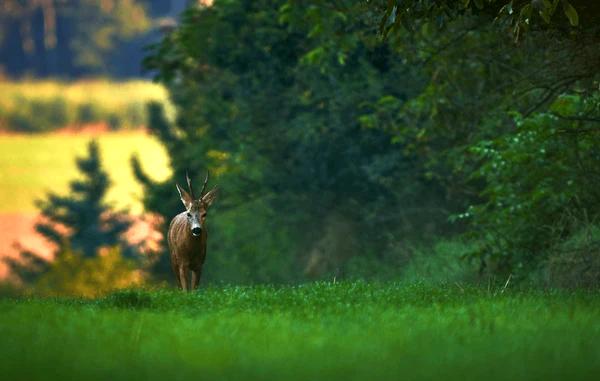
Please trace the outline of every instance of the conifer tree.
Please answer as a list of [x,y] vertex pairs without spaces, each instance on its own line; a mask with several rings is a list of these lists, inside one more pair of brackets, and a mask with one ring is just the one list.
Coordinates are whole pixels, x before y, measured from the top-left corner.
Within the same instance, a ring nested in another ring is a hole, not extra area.
[[[66,196],[60,196],[54,193],[49,193],[46,199],[38,201],[37,205],[47,221],[36,224],[36,230],[45,237],[62,249],[67,241],[71,248],[82,253],[87,257],[96,256],[99,247],[123,245],[122,236],[131,225],[130,219],[123,213],[114,213],[110,206],[103,201],[110,184],[109,174],[102,168],[99,149],[96,141],[91,141],[88,146],[88,157],[80,157],[76,159],[77,166],[84,178],[71,181],[70,186],[70,194]],[[62,225],[69,231],[64,233],[56,227]]]
[[[87,156],[77,158],[76,163],[82,177],[71,181],[69,186],[70,190],[68,195],[62,196],[52,192],[48,193],[45,199],[35,202],[43,218],[35,227],[36,231],[57,246],[56,256],[71,250],[80,253],[85,257],[96,257],[101,247],[120,247],[124,255],[133,256],[136,252],[135,248],[125,242],[123,235],[130,228],[132,221],[125,212],[115,212],[109,204],[105,203],[104,198],[110,185],[110,180],[106,171],[102,168],[100,152],[97,141],[90,141]],[[21,261],[7,260],[8,264],[15,273],[25,281],[33,279],[38,274],[44,272],[46,266],[40,261],[40,257],[30,252],[22,252]]]

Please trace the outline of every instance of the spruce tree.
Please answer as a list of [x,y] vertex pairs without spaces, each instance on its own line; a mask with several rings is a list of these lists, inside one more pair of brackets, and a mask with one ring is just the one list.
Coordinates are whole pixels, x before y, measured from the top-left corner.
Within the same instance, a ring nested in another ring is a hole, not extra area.
[[[116,212],[103,200],[110,185],[110,180],[106,171],[102,168],[101,159],[98,143],[92,140],[89,144],[87,156],[76,158],[76,164],[81,174],[81,178],[71,181],[69,186],[70,190],[68,195],[62,196],[52,192],[48,193],[45,198],[36,202],[42,216],[42,222],[36,223],[35,230],[57,246],[56,255],[72,250],[88,258],[96,256],[101,247],[119,246],[123,254],[131,256],[136,253],[135,248],[128,245],[123,236],[132,224],[130,217],[124,212]],[[33,279],[47,268],[35,253],[22,252],[20,261],[10,259],[6,261],[13,271],[26,282]]]
[[80,252],[88,258],[97,255],[99,247],[121,245],[125,244],[122,237],[131,225],[131,221],[124,212],[114,212],[110,206],[103,201],[110,184],[110,180],[106,171],[102,168],[99,148],[96,141],[89,141],[87,157],[77,157],[76,162],[77,166],[83,177],[70,182],[70,194],[66,196],[60,196],[54,193],[49,193],[45,200],[38,201],[37,205],[46,221],[36,224],[36,230],[63,250],[66,243],[74,250]]

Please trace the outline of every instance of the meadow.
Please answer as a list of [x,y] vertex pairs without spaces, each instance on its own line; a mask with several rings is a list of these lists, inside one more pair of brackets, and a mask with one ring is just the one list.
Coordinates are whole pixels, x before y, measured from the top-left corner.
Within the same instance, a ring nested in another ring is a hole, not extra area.
[[188,295],[174,290],[125,290],[97,299],[71,299],[5,298],[0,301],[0,368],[5,379],[18,380],[59,379],[119,380],[214,379],[237,380],[394,380],[401,379],[490,380],[553,379],[588,380],[600,378],[600,297],[597,293],[550,291],[522,291],[498,288],[474,288],[458,285],[439,286],[363,283],[316,283],[293,286],[212,286]]
[[0,81],[0,130],[19,132],[46,132],[67,127],[76,127],[96,123],[100,123],[112,130],[125,129],[134,129],[147,125],[146,104],[152,101],[163,103],[170,114],[172,111],[165,88],[160,85],[141,80],[132,80],[122,82],[98,79],[72,82],[63,82],[54,80]]
[[134,178],[129,161],[132,154],[137,154],[141,157],[142,165],[154,179],[161,180],[169,176],[168,160],[165,150],[156,139],[140,131],[132,132],[110,132],[97,135],[52,133],[29,135],[16,134],[0,135],[0,213],[30,213],[36,211],[35,200],[41,198],[48,190],[63,195],[68,189],[68,182],[78,176],[75,158],[86,154],[87,144],[92,137],[99,141],[104,168],[108,171],[113,183],[106,200],[121,208],[126,207],[137,213],[142,212],[141,199],[141,187]]

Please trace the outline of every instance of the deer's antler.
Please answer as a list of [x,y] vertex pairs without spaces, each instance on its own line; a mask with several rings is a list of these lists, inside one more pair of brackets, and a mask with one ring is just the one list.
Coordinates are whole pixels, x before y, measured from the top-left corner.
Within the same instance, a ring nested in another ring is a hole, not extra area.
[[[186,172],[186,179],[189,191],[193,201],[195,198],[191,181],[187,171]],[[204,188],[203,189],[204,191]]]
[[200,194],[200,198],[202,198],[204,194],[204,192],[208,183],[209,177],[209,172],[207,169],[207,174],[204,182],[203,187]]

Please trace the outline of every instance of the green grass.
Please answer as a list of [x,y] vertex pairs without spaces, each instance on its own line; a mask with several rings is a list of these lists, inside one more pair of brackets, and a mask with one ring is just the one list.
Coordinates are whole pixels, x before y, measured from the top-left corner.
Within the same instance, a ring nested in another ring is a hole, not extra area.
[[124,291],[94,300],[60,299],[5,299],[0,302],[0,368],[6,380],[76,379],[119,380],[393,380],[403,379],[486,380],[558,379],[589,380],[600,378],[600,295],[592,293],[493,291],[457,287],[430,287],[419,285],[372,284],[360,283],[324,283],[290,287],[213,287],[189,295],[169,290],[147,291]]
[[[35,212],[34,200],[44,196],[46,190],[64,194],[68,191],[68,182],[78,175],[75,161],[75,156],[85,154],[90,136],[82,135],[52,134],[21,135],[0,135],[0,212]],[[113,202],[119,207],[131,207],[134,212],[141,212],[141,186],[135,181],[129,162],[131,154],[138,153],[142,160],[142,164],[149,174],[157,180],[166,178],[169,173],[167,156],[164,149],[157,140],[141,132],[126,132],[122,133],[106,133],[98,136],[104,166],[114,183],[107,197],[108,202]]]

